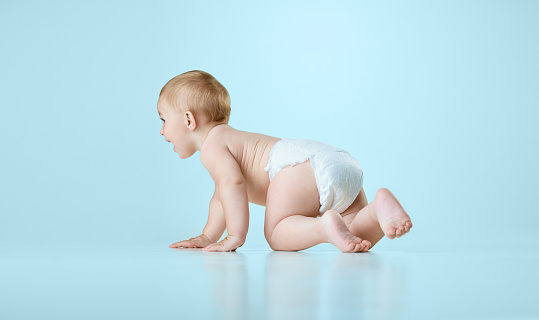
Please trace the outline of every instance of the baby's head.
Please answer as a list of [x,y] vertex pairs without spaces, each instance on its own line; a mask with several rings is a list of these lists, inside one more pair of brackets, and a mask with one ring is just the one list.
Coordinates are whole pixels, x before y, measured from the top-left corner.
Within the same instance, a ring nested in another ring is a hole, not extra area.
[[193,70],[174,77],[164,85],[160,93],[157,108],[163,122],[161,133],[167,141],[172,142],[181,158],[187,158],[194,154],[198,149],[200,141],[196,141],[200,134],[207,133],[207,129],[219,124],[228,124],[231,110],[229,94],[225,87],[210,74],[199,70]]

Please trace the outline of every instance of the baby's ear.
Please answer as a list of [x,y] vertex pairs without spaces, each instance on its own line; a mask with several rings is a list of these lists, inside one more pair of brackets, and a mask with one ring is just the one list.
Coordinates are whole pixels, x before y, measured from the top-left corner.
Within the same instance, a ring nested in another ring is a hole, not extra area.
[[192,112],[188,111],[186,111],[184,115],[185,123],[187,127],[189,130],[193,130],[195,129],[197,124],[196,121],[196,120]]

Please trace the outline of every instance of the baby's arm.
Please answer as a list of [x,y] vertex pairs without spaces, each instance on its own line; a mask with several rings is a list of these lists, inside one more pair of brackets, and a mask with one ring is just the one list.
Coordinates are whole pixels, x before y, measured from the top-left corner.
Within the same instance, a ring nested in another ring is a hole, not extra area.
[[226,228],[225,219],[223,208],[221,202],[220,202],[218,186],[216,184],[214,194],[210,202],[208,220],[206,225],[202,233],[211,240],[211,243],[215,243],[220,239],[224,232]]
[[246,185],[245,181],[238,164],[226,145],[220,141],[216,140],[211,141],[207,140],[203,150],[200,155],[201,161],[208,171],[210,175],[215,182],[219,197],[224,213],[226,223],[226,227],[228,234],[226,238],[219,242],[208,246],[203,250],[210,251],[231,251],[241,246],[245,241],[249,224],[248,199]]
[[184,241],[180,241],[170,245],[169,248],[177,248],[181,247],[190,248],[202,248],[218,241],[221,237],[226,228],[225,223],[225,219],[223,209],[219,199],[219,195],[217,185],[216,186],[214,194],[210,202],[208,220],[202,234],[196,237]]

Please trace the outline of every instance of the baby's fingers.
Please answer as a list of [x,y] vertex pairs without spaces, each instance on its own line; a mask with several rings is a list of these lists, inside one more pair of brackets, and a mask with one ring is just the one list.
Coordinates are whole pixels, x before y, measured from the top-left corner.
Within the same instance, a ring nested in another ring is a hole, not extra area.
[[174,244],[169,245],[169,248],[177,248],[183,246],[183,241],[179,241],[181,242],[172,243]]
[[170,245],[169,244],[169,248],[173,248],[184,247],[191,248],[195,246],[193,242],[190,240],[186,240],[188,241],[181,241],[174,243]]
[[220,252],[227,251],[224,246],[222,242],[217,242],[219,243],[214,243],[207,246],[202,249],[203,251],[212,252]]
[[211,244],[203,249],[205,251],[214,252],[218,251],[219,252],[225,252],[234,251],[243,244],[243,241],[239,241],[236,239],[232,238],[228,235],[226,238],[221,241],[220,242]]

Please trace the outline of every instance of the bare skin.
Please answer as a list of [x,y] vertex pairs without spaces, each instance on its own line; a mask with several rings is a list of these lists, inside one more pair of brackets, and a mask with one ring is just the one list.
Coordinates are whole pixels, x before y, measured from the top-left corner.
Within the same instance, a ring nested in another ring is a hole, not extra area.
[[[320,243],[331,243],[344,252],[364,252],[370,249],[385,235],[390,239],[398,238],[409,232],[412,226],[411,219],[391,192],[384,188],[378,190],[374,201],[368,203],[363,189],[349,208],[340,215],[337,211],[329,210],[319,217],[319,197],[313,170],[308,160],[293,167],[288,166],[280,170],[270,183],[268,174],[264,169],[268,162],[271,149],[280,138],[237,130],[224,123],[210,123],[188,111],[183,113],[171,109],[167,104],[160,100],[158,104],[158,110],[166,123],[160,131],[166,140],[173,143],[175,152],[182,158],[187,158],[199,150],[201,161],[215,182],[215,192],[211,200],[207,224],[200,236],[171,244],[170,248],[202,248],[206,251],[234,251],[245,242],[248,225],[248,202],[266,207],[264,233],[271,248],[275,250],[296,251],[309,248]],[[228,234],[226,238],[218,242],[226,228]]]

